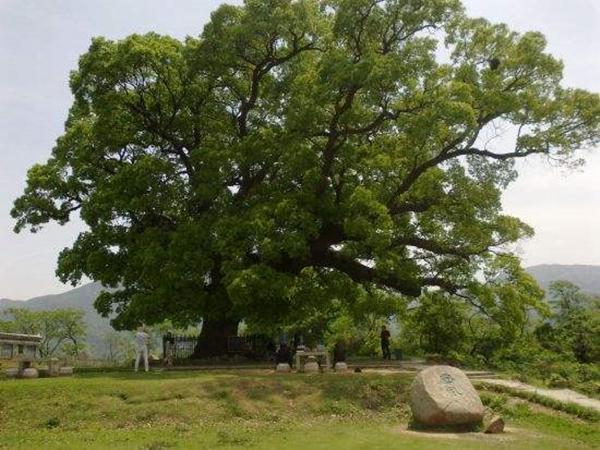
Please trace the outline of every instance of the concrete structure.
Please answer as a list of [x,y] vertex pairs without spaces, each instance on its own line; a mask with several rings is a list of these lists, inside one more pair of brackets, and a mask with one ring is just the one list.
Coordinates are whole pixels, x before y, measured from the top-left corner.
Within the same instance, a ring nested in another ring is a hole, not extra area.
[[6,376],[14,376],[30,378],[35,378],[39,375],[36,369],[31,368],[32,363],[34,362],[38,353],[38,349],[41,343],[42,337],[38,335],[32,335],[0,332],[0,360],[13,360],[18,361],[18,369],[7,369]]
[[38,335],[32,335],[0,332],[0,360],[13,360],[28,359],[33,360],[36,358],[42,337]]
[[[308,372],[314,369],[315,363],[317,368],[320,366],[317,361],[317,357],[321,359],[321,366],[324,372],[330,369],[330,359],[329,354],[327,350],[313,351],[302,350],[298,350],[295,355],[296,365],[296,370],[299,372]],[[310,369],[306,369],[306,364],[308,364],[311,363]],[[305,364],[306,359],[308,361]]]

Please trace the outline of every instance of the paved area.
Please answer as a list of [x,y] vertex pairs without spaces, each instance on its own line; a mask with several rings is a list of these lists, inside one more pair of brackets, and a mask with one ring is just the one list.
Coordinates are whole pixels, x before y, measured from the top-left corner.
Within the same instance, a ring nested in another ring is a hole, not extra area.
[[552,389],[540,388],[523,383],[518,381],[488,378],[478,378],[477,381],[488,384],[501,386],[520,391],[528,392],[556,400],[566,403],[570,403],[595,410],[600,412],[600,401],[586,396],[583,394],[567,389]]

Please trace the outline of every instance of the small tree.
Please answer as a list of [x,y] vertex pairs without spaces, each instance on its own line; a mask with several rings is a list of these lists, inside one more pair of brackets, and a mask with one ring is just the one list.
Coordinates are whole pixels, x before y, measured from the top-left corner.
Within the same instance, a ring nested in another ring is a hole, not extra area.
[[122,332],[111,330],[103,335],[102,341],[106,350],[105,357],[106,360],[112,363],[122,363],[131,360],[135,354],[135,349],[133,336],[128,332]]
[[561,280],[552,282],[549,288],[549,297],[548,302],[553,308],[552,320],[541,325],[536,330],[536,335],[541,345],[548,349],[556,352],[570,355],[580,362],[585,363],[596,362],[600,360],[600,308],[598,308],[598,299],[581,291],[578,286],[568,281]]
[[450,297],[437,292],[424,297],[416,308],[408,312],[403,321],[403,341],[412,343],[413,348],[427,353],[434,353],[446,356],[451,352],[457,352],[465,349],[467,344],[465,323],[468,316],[466,306]]
[[0,320],[0,331],[5,332],[12,333],[10,332],[15,332],[14,329],[14,323],[11,321],[4,321]]
[[557,319],[569,317],[567,316],[576,311],[581,310],[592,304],[593,298],[581,291],[580,287],[568,281],[561,280],[551,282],[549,289],[549,297],[548,302],[553,308]]
[[450,294],[441,290],[429,293],[413,304],[402,318],[403,326],[403,339],[409,346],[414,345],[417,350],[439,353],[447,355],[451,352],[468,353],[475,357],[489,360],[497,352],[507,348],[525,333],[532,310],[546,317],[550,312],[543,302],[544,292],[527,272],[522,269],[515,258],[504,255],[499,258],[480,274],[481,282],[475,283],[469,291],[458,292]]
[[28,334],[38,334],[42,336],[42,341],[39,348],[40,356],[44,358],[52,356],[61,351],[63,346],[68,343],[68,351],[72,356],[76,356],[83,347],[85,334],[85,325],[83,320],[84,314],[83,310],[73,309],[62,309],[47,311],[34,311],[23,308],[10,308],[4,313],[11,317],[11,328],[13,332]]

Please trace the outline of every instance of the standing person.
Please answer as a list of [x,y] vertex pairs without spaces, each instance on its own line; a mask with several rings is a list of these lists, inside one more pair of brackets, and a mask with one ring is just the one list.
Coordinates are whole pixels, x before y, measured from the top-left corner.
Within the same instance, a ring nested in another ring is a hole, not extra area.
[[334,347],[333,354],[333,363],[334,367],[337,362],[346,362],[346,354],[345,343],[341,340],[336,342]]
[[390,347],[389,349],[390,343],[390,333],[387,329],[385,325],[383,325],[382,330],[380,335],[382,352],[383,354],[383,359],[385,359],[390,360],[391,358]]
[[135,368],[135,372],[139,371],[138,370],[140,358],[143,356],[144,360],[145,370],[147,373],[149,369],[148,354],[148,345],[149,335],[145,331],[144,327],[139,327],[137,333],[135,334],[136,352]]
[[284,330],[280,328],[279,331],[279,344],[280,346],[285,345],[286,347],[289,346],[289,339],[287,334]]
[[174,351],[174,338],[171,332],[168,332],[164,340],[165,351],[164,360],[166,367],[171,368],[173,367]]

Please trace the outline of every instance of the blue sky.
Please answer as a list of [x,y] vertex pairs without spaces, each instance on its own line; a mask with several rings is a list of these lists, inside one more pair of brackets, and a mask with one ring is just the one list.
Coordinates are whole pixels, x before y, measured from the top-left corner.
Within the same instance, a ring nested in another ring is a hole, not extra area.
[[[54,277],[57,253],[73,241],[82,224],[76,221],[63,227],[51,225],[34,235],[28,233],[12,234],[13,222],[8,213],[14,200],[23,189],[26,171],[33,163],[46,161],[56,138],[62,133],[67,111],[72,101],[67,82],[70,70],[75,68],[79,55],[85,52],[93,36],[102,35],[115,40],[132,33],[154,31],[182,38],[188,35],[198,35],[212,10],[222,2],[213,0],[0,0],[0,297],[19,299],[69,290]],[[504,194],[505,211],[523,219],[537,230],[534,238],[519,245],[519,251],[527,265],[543,263],[600,264],[600,148],[586,153],[588,164],[579,172],[568,174],[540,159],[528,160],[520,165],[521,178]],[[464,2],[470,14],[507,23],[517,31],[540,30],[547,36],[550,51],[565,62],[565,84],[600,92],[600,0],[469,0]]]

